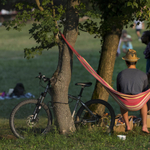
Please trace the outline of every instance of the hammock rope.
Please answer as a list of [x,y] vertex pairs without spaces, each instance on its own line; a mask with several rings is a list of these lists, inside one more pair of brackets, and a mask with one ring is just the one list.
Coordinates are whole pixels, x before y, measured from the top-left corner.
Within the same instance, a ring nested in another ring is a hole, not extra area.
[[115,90],[103,79],[99,76],[96,72],[84,58],[72,47],[61,32],[59,32],[65,42],[68,46],[73,52],[77,57],[81,64],[86,68],[88,72],[94,76],[104,87],[107,91],[120,106],[124,109],[130,111],[136,111],[141,109],[144,105],[150,98],[150,89],[147,90],[147,91],[134,95],[129,95],[119,92]]

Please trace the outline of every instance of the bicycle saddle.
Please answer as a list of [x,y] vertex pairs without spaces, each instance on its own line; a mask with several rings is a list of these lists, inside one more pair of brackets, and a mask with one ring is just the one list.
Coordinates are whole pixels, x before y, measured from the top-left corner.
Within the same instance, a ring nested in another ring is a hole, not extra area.
[[88,87],[92,85],[92,82],[87,82],[85,83],[82,82],[74,84],[76,85],[80,85],[81,86]]

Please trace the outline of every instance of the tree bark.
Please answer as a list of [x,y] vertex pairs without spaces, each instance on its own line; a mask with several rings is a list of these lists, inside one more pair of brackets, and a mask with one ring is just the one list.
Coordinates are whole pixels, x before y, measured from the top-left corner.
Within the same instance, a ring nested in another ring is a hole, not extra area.
[[[97,73],[108,83],[112,86],[112,79],[114,67],[116,56],[118,45],[120,39],[121,31],[123,30],[119,29],[114,29],[113,32],[112,32],[105,34],[104,38],[103,39],[104,41],[102,47],[102,52],[101,52],[99,64]],[[99,81],[96,81],[96,83],[94,91],[92,97],[92,99],[101,99],[105,101],[108,101],[109,94]],[[96,112],[103,113],[104,111],[104,107],[100,106],[95,106],[96,108]]]
[[[68,134],[71,131],[75,131],[75,127],[73,119],[71,115],[71,114],[68,102],[68,91],[69,85],[71,78],[72,67],[73,59],[73,53],[64,42],[60,40],[59,43],[59,60],[57,69],[52,78],[53,80],[51,81],[53,81],[51,85],[52,89],[52,99],[54,106],[54,112],[58,129],[59,129],[60,133],[64,134]],[[74,47],[77,38],[78,32],[78,19],[79,21],[78,13],[75,8],[76,7],[73,6],[78,5],[78,0],[74,1],[75,0],[69,0],[68,3],[66,17],[66,21],[64,29],[64,34],[69,43]]]

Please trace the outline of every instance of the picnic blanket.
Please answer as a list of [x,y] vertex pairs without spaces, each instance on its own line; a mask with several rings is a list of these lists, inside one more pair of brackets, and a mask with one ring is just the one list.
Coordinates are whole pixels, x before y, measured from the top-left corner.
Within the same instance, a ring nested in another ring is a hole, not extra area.
[[7,94],[4,92],[2,92],[0,98],[0,100],[12,99],[16,99],[27,98],[35,98],[35,96],[33,94],[29,93],[23,94],[25,95],[17,96],[15,95],[11,96]]

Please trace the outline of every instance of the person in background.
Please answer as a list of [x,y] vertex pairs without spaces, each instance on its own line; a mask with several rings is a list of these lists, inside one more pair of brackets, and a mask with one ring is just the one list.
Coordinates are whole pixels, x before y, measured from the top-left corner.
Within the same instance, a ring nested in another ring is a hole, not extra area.
[[117,50],[117,53],[116,55],[118,58],[121,53],[120,48],[121,43],[121,39],[120,38]]
[[143,21],[135,20],[134,22],[134,26],[133,27],[136,31],[137,37],[138,35],[138,40],[141,41],[141,30],[144,29],[144,22]]
[[[145,57],[146,61],[146,73],[148,77],[149,87],[150,89],[150,31],[144,31],[141,38],[142,43],[143,43],[147,45],[144,52]],[[150,102],[149,100],[147,104],[148,106],[148,110],[150,110]]]
[[132,43],[131,42],[132,40],[130,35],[128,35],[126,30],[123,30],[122,33],[121,38],[121,42],[123,42],[122,49],[122,50],[125,54],[128,49],[133,49]]
[[147,45],[144,52],[145,58],[147,60],[146,63],[146,73],[149,74],[150,74],[150,31],[144,31],[141,38],[142,43],[146,44]]
[[[119,73],[117,77],[117,91],[118,91],[125,94],[131,95],[135,95],[145,91],[148,89],[148,79],[146,73],[143,72],[137,69],[136,68],[136,64],[139,58],[138,58],[135,50],[131,49],[129,49],[124,57],[122,57],[123,61],[124,59],[127,67],[127,68]],[[149,134],[149,132],[147,126],[147,104],[144,104],[140,111],[141,112],[142,122],[142,131]],[[123,109],[124,108],[120,107],[120,110],[126,125],[126,131],[130,131],[131,130],[128,118],[128,111]]]

